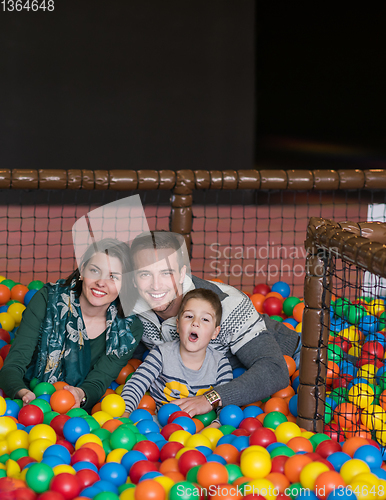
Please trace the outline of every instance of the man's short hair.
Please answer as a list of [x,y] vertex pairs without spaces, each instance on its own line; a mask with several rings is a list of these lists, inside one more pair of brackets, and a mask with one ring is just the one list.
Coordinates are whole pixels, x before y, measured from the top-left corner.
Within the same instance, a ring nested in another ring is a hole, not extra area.
[[166,249],[171,249],[176,250],[179,269],[181,269],[185,263],[183,252],[183,248],[185,241],[182,235],[166,231],[151,231],[139,235],[131,242],[131,255],[134,259],[135,254],[142,250],[149,249],[157,250]]
[[187,302],[191,299],[198,299],[203,300],[209,303],[212,307],[215,313],[216,327],[220,325],[222,316],[222,307],[221,302],[217,294],[211,290],[202,288],[197,288],[186,293],[182,300],[177,317],[179,318],[185,309]]

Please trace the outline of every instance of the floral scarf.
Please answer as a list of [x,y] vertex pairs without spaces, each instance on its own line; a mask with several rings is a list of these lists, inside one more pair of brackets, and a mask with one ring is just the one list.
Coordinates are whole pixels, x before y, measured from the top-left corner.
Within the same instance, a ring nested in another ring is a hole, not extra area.
[[[72,289],[75,281],[68,287],[63,286],[64,280],[60,280],[55,283],[51,283],[44,285],[48,291],[47,312],[40,328],[38,347],[39,351],[37,359],[27,370],[26,379],[30,380],[35,377],[42,381],[53,383],[59,380],[65,380],[69,385],[78,386],[83,382],[90,371],[91,357],[91,348],[84,322],[78,297]],[[131,350],[135,340],[130,330],[134,317],[120,318],[117,313],[117,307],[114,301],[107,309],[106,318],[106,329],[104,333],[106,337],[106,355],[113,355],[119,358],[125,355]]]

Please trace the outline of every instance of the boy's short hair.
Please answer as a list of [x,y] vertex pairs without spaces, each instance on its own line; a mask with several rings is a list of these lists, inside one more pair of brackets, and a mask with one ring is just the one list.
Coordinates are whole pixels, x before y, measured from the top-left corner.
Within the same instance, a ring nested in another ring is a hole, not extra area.
[[222,313],[222,307],[221,302],[217,294],[211,290],[203,288],[199,288],[190,291],[186,293],[182,300],[177,316],[179,319],[184,310],[187,302],[191,299],[198,299],[207,301],[212,307],[215,313],[216,327],[220,325],[221,321]]

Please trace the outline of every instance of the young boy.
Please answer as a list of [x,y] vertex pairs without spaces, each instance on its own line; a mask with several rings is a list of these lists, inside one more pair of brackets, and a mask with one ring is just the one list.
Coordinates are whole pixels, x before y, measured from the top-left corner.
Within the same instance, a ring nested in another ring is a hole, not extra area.
[[210,290],[200,288],[188,292],[183,299],[177,316],[176,325],[180,340],[164,343],[153,348],[144,361],[125,385],[121,394],[126,404],[126,415],[136,409],[140,401],[147,390],[154,399],[158,408],[164,404],[177,399],[204,394],[214,386],[228,382],[233,379],[231,366],[226,356],[208,344],[219,335],[222,310],[221,303],[216,293]]

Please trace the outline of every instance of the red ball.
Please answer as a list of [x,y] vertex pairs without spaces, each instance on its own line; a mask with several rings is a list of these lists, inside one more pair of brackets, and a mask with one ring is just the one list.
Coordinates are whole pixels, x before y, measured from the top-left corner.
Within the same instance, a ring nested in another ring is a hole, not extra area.
[[57,492],[53,491],[46,491],[46,492],[40,495],[39,494],[38,500],[64,500],[65,498],[63,495]]
[[158,447],[154,442],[148,440],[144,440],[139,442],[133,447],[133,450],[136,450],[141,452],[145,455],[148,460],[156,462],[159,460],[160,456],[160,451]]
[[172,423],[164,426],[160,433],[166,440],[168,440],[171,434],[176,431],[179,430],[183,430],[182,426]]
[[361,352],[362,356],[366,353],[368,353],[377,357],[377,358],[382,359],[384,355],[385,351],[385,350],[381,343],[376,341],[370,341],[365,343],[362,347],[362,351]]
[[65,447],[66,448],[67,448],[71,455],[74,453],[75,449],[73,445],[68,441],[64,439],[58,439],[56,444],[60,444],[60,445]]
[[71,500],[78,496],[81,490],[81,488],[76,475],[68,473],[60,473],[53,478],[50,484],[50,490],[61,494],[65,500]]
[[377,358],[377,357],[372,355],[368,353],[365,353],[360,356],[356,363],[356,367],[359,368],[364,365],[366,364],[370,364],[375,365],[377,369],[378,369],[384,366],[382,361]]
[[130,469],[129,476],[132,483],[137,484],[143,475],[148,472],[154,472],[158,471],[158,469],[154,462],[152,462],[145,460],[141,460],[139,461],[134,463]]
[[341,446],[338,442],[331,439],[332,440],[327,440],[320,442],[315,451],[323,458],[325,459],[333,453],[342,451],[342,447]]
[[204,454],[197,450],[189,450],[182,454],[178,461],[178,467],[180,472],[185,476],[192,467],[206,463],[206,458]]
[[277,439],[275,434],[271,429],[263,427],[262,427],[258,429],[257,429],[251,434],[249,442],[250,445],[257,445],[262,446],[266,448],[267,447],[271,444],[277,442]]
[[94,464],[95,466],[99,468],[99,461],[97,453],[93,450],[91,448],[81,447],[72,455],[71,460],[71,465],[73,465],[78,462],[83,461],[89,462]]
[[185,416],[186,417],[191,418],[191,417],[187,412],[180,410],[182,411],[177,411],[171,414],[168,419],[167,423],[169,424],[173,422],[177,417]]
[[63,429],[64,425],[70,418],[70,416],[66,415],[62,414],[64,415],[58,415],[51,420],[50,425],[54,430],[58,436],[63,438],[64,437],[63,433]]
[[9,344],[11,339],[10,340],[10,335],[8,331],[1,328],[0,329],[0,339],[5,341],[8,345]]
[[20,409],[18,416],[19,423],[25,426],[33,425],[37,425],[43,423],[44,419],[44,414],[42,410],[38,406],[34,405],[26,405]]
[[79,470],[76,474],[76,476],[78,480],[78,482],[81,488],[82,489],[86,488],[90,486],[100,479],[99,475],[93,470],[84,468],[86,469],[84,469]]
[[3,346],[0,350],[0,355],[3,360],[4,362],[8,354],[11,347],[11,344],[10,344]]
[[248,417],[241,421],[239,425],[239,429],[244,429],[248,431],[251,435],[256,429],[263,427],[263,424],[257,419],[253,417]]
[[332,422],[324,426],[324,433],[328,436],[335,441],[339,442],[345,440],[345,437],[344,432],[336,423],[332,423]]
[[354,377],[352,375],[344,374],[343,375],[343,376],[338,378],[334,378],[332,385],[333,388],[345,387],[349,386],[348,385]]
[[282,312],[283,302],[279,299],[276,297],[270,297],[265,300],[263,304],[263,308],[264,312],[270,316],[275,315],[280,315]]
[[20,469],[23,469],[27,464],[37,462],[37,460],[32,458],[28,456],[24,456],[26,457],[21,457],[21,458],[17,460],[18,466],[19,464]]
[[259,284],[255,286],[253,290],[253,294],[259,293],[265,296],[269,293],[270,293],[271,289],[270,286],[269,286],[265,284]]
[[286,462],[290,457],[282,455],[278,456],[277,456],[272,459],[272,463],[271,472],[277,472],[283,474],[284,474],[284,466]]
[[183,444],[178,442],[167,442],[162,448],[160,452],[160,459],[162,462],[167,459],[170,458],[174,458],[179,450],[185,447],[184,446]]
[[245,429],[237,429],[231,432],[233,433],[230,434],[237,436],[249,436],[250,434],[250,432]]

